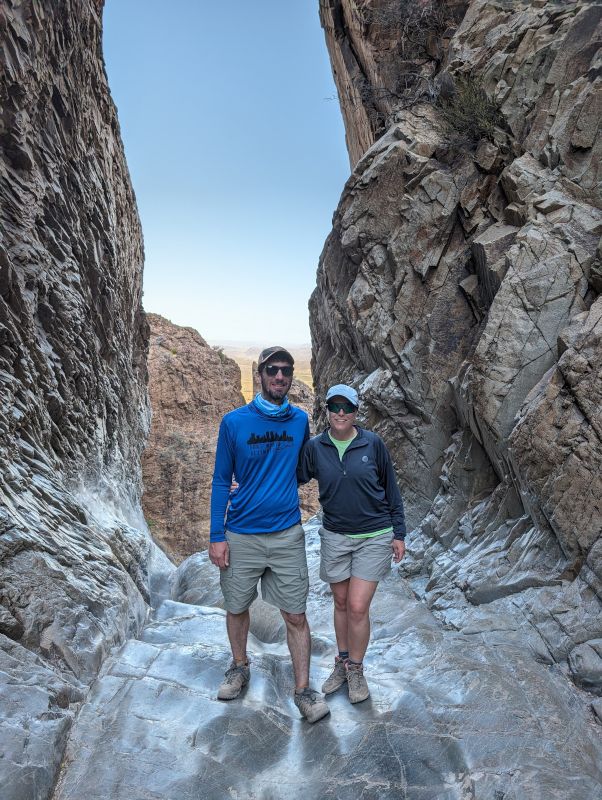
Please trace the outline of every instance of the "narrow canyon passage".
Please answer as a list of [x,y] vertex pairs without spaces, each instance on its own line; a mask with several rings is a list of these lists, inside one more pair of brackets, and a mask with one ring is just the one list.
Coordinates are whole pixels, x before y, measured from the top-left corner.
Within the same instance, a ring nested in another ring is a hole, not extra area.
[[[379,588],[373,606],[373,633],[366,666],[373,695],[365,703],[351,707],[344,688],[329,698],[331,716],[312,726],[300,719],[292,701],[292,677],[279,613],[260,602],[254,608],[250,646],[253,679],[241,699],[225,704],[214,697],[229,658],[223,611],[213,605],[219,597],[218,575],[203,553],[184,562],[174,579],[174,596],[189,602],[162,601],[138,639],[132,639],[108,661],[73,727],[54,800],[168,800],[290,798],[406,798],[410,800],[519,800],[541,798],[596,800],[602,780],[602,745],[585,698],[558,668],[541,664],[521,638],[446,630],[395,571]],[[311,588],[308,612],[313,634],[312,683],[318,687],[328,673],[334,649],[331,619],[331,599],[317,575],[319,545],[315,521],[306,525]]]
[[[0,800],[162,800],[315,798],[441,800],[596,800],[602,799],[602,142],[602,6],[598,0],[315,0],[304,5],[323,29],[343,119],[350,170],[322,252],[302,266],[318,273],[309,303],[316,431],[325,425],[323,403],[328,387],[344,381],[361,396],[361,424],[382,437],[393,459],[408,521],[408,558],[377,592],[366,669],[373,697],[353,708],[342,691],[330,698],[331,717],[309,727],[293,705],[291,669],[280,615],[259,604],[254,610],[251,683],[241,699],[225,705],[214,698],[229,658],[217,572],[200,553],[175,570],[147,533],[181,559],[204,547],[217,426],[223,413],[242,404],[237,369],[196,331],[157,318],[143,293],[145,242],[120,127],[110,90],[102,46],[104,0],[11,0],[0,9],[0,199]],[[136,24],[136,34],[152,54],[150,118],[144,137],[160,143],[156,122],[169,122],[166,153],[177,158],[170,178],[189,173],[192,161],[235,179],[223,202],[202,186],[202,207],[213,205],[221,224],[210,231],[219,253],[235,238],[263,261],[278,228],[259,201],[247,165],[264,171],[275,162],[251,148],[252,121],[234,101],[224,117],[204,103],[202,127],[241,136],[223,151],[181,144],[190,95],[169,115],[157,78],[180,87],[184,72],[168,77],[167,28],[155,47]],[[244,300],[244,316],[277,320],[264,344],[280,342],[296,290],[282,290],[282,277],[296,272],[285,257],[263,286],[262,304],[253,304],[233,275],[214,265],[203,242],[198,255],[201,292],[186,281],[184,292],[196,306],[204,295],[221,314],[234,292]],[[317,530],[308,524],[314,686],[320,687],[334,655],[331,598],[317,577]],[[242,97],[239,75],[250,71],[248,55],[262,49],[272,60],[295,26],[283,26],[274,49],[260,46],[229,5],[223,54],[193,81],[221,87],[235,28],[245,39],[233,89]],[[270,81],[265,102],[247,98],[270,128],[267,145],[283,144],[287,161],[309,164],[308,151],[273,126],[298,104],[294,92],[275,93]],[[248,239],[233,215],[243,185],[252,191],[242,217],[271,223]],[[299,251],[308,234],[292,203],[279,203],[296,227],[284,255]],[[176,252],[170,245],[165,294],[174,289]],[[189,197],[161,185],[161,216],[172,210],[170,196]],[[216,299],[205,289],[211,274],[223,281]],[[156,367],[162,405],[147,390]],[[154,160],[144,178],[157,178],[160,163]],[[187,26],[169,4],[169,15],[181,29]],[[245,252],[243,273],[257,277]],[[144,223],[147,246],[154,228]]]

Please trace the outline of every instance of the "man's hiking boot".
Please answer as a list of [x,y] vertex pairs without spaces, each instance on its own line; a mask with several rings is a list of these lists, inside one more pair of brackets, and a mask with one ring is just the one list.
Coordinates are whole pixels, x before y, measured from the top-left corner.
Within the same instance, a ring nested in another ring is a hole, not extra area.
[[349,700],[352,704],[361,702],[365,700],[369,697],[370,693],[367,683],[363,673],[363,665],[349,664],[349,661],[346,666]]
[[346,683],[347,679],[346,668],[345,669],[346,660],[336,656],[333,670],[322,686],[322,692],[327,695],[332,693]]
[[309,723],[314,723],[329,714],[330,710],[328,705],[318,692],[308,687],[306,687],[302,692],[294,694],[294,701],[302,716],[306,718]]
[[221,700],[230,700],[238,697],[242,689],[250,681],[250,669],[248,665],[238,665],[233,661],[225,674],[225,678],[218,690],[217,698]]

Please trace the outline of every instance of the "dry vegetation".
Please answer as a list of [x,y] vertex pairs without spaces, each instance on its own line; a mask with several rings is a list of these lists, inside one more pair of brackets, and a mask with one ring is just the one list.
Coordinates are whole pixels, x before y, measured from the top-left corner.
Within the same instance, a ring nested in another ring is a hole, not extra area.
[[451,97],[446,99],[439,97],[437,102],[449,139],[453,144],[462,145],[476,144],[479,140],[485,138],[492,141],[496,127],[503,125],[503,118],[494,101],[489,98],[479,81],[466,75],[466,77],[457,79],[455,86],[455,90]]

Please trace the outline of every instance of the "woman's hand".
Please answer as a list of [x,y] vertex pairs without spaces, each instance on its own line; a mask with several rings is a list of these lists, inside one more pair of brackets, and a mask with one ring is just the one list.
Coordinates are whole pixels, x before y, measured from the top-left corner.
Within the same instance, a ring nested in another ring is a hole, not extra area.
[[393,555],[393,559],[394,563],[399,563],[404,556],[405,552],[405,543],[403,540],[393,539],[392,544]]

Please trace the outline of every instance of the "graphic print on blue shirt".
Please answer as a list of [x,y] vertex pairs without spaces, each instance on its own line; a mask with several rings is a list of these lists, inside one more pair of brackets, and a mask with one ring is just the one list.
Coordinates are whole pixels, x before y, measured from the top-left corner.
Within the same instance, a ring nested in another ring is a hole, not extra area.
[[286,443],[291,443],[294,441],[293,437],[288,435],[286,431],[284,431],[279,434],[272,430],[260,435],[253,432],[247,441],[247,444],[252,446],[264,444],[270,444],[277,443],[278,445]]

